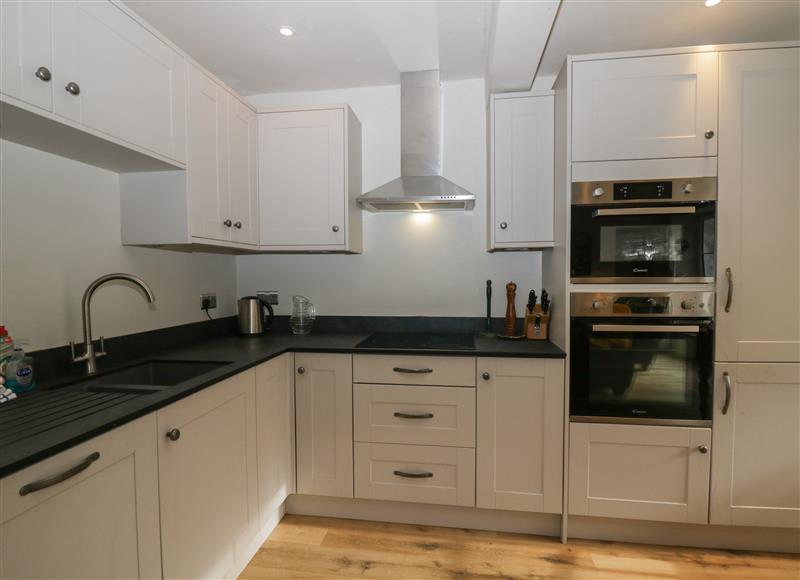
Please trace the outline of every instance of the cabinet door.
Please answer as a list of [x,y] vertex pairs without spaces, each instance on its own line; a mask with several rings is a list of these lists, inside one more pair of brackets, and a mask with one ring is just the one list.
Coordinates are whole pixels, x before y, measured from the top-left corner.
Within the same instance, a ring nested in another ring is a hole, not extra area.
[[712,476],[710,522],[717,524],[800,528],[800,393],[800,364],[716,364]]
[[477,433],[477,487],[476,506],[485,508],[555,513],[560,513],[562,508],[563,427],[564,407],[564,361],[560,359],[520,359],[478,358]]
[[256,411],[258,466],[258,490],[260,519],[263,526],[289,495],[295,492],[294,475],[295,468],[294,455],[294,388],[292,370],[292,354],[286,354],[256,367]]
[[256,166],[257,160],[256,142],[257,136],[257,115],[237,98],[228,94],[228,166],[230,206],[229,214],[233,224],[231,231],[231,241],[252,244],[258,244],[258,231],[257,224],[258,218]]
[[570,430],[569,457],[569,514],[581,515],[703,524],[708,523],[711,429],[697,428],[579,423],[571,423]]
[[187,181],[191,230],[192,236],[224,241],[229,241],[231,227],[224,225],[229,218],[227,127],[227,104],[228,94],[210,77],[190,63],[189,67],[188,97]]
[[352,356],[340,354],[306,354],[296,353],[295,358],[297,472],[297,492],[302,494],[353,497],[353,439],[352,416]]
[[717,154],[718,53],[713,52],[575,62],[572,69],[572,161],[595,161],[713,156]]
[[494,205],[492,213],[492,222],[494,247],[524,247],[553,242],[554,180],[554,97],[549,96],[494,99],[493,103],[493,136],[492,201]]
[[[227,577],[236,572],[235,567],[246,555],[247,545],[258,531],[258,513],[256,472],[257,468],[255,418],[255,370],[249,370],[158,411],[159,474],[163,563],[164,576],[168,578],[209,578]],[[174,440],[168,438],[167,433],[175,433]]]
[[[168,157],[176,157],[175,140],[184,136],[175,134],[176,122],[173,104],[174,84],[174,69],[182,65],[183,57],[140,25],[122,10],[110,2],[84,1],[60,1],[54,3],[54,55],[53,72],[55,112],[130,143]],[[79,94],[69,93],[64,87],[73,82],[80,88]]]
[[[161,563],[158,503],[158,471],[155,415],[148,415],[0,480],[0,578],[91,578],[106,579],[161,578]],[[21,496],[20,491],[24,485],[54,477],[81,466],[82,470],[54,485]]]
[[345,206],[347,201],[344,176],[344,111],[340,109],[320,110],[261,114],[259,122],[259,185],[261,244],[269,246],[343,246],[345,242]]
[[800,174],[797,169],[800,156],[800,48],[726,52],[721,57],[720,130],[723,138],[720,144],[719,169],[716,360],[751,362],[800,362],[800,231],[796,220],[800,210]]
[[[1,93],[52,112],[53,85],[52,80],[52,2],[33,2],[17,0],[4,0],[0,5],[0,81]],[[47,70],[40,70],[40,66]]]

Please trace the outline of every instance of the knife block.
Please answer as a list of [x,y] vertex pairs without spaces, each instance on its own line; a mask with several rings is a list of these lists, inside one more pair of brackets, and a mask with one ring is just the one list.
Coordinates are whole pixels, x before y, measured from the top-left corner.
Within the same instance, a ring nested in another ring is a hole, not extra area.
[[527,339],[536,340],[548,340],[548,335],[550,314],[542,314],[541,304],[536,304],[532,312],[526,307],[525,321],[524,326],[524,333]]

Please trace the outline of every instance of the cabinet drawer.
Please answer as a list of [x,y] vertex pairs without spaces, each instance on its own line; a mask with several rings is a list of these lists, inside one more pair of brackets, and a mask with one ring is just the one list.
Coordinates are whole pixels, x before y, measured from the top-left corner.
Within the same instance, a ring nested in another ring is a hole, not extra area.
[[355,384],[354,389],[354,424],[355,440],[364,442],[475,447],[475,390],[455,387]]
[[466,506],[475,506],[475,449],[461,448],[369,443],[355,443],[355,497],[362,498]]
[[379,383],[421,385],[466,386],[475,387],[475,357],[427,356],[360,355],[354,358],[354,382],[365,383]]

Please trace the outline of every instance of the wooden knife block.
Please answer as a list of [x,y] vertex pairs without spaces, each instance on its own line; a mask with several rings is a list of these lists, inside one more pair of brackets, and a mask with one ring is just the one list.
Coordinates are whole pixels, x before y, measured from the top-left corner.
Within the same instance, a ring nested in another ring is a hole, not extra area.
[[[542,314],[541,304],[536,304],[532,313],[526,306],[526,311],[524,327],[524,333],[527,339],[536,340],[548,340],[548,334],[550,314]],[[541,316],[539,325],[536,324],[537,315]]]

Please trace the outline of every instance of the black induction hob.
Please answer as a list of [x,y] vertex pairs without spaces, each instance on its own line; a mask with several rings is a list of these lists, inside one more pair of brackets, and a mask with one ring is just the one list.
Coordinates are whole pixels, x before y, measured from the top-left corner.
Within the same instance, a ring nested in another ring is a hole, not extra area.
[[448,333],[421,333],[409,332],[385,333],[379,332],[372,334],[358,344],[356,348],[397,349],[420,349],[443,350],[474,350],[474,336],[470,334]]

